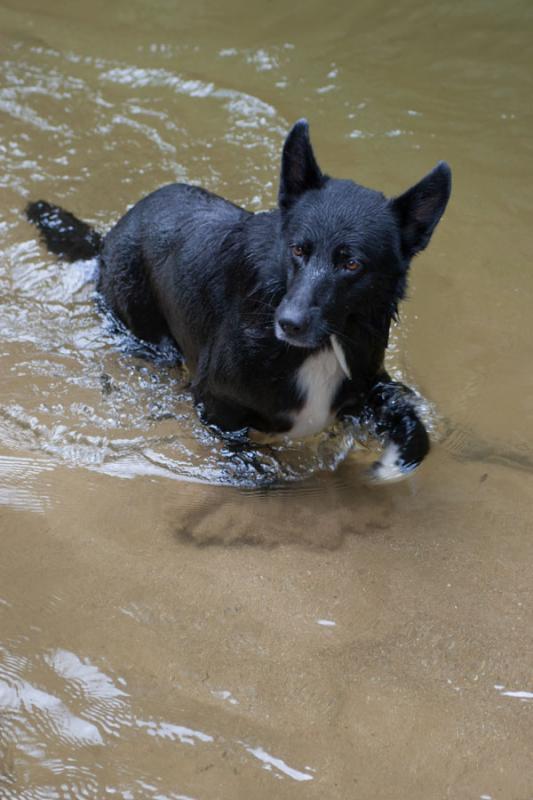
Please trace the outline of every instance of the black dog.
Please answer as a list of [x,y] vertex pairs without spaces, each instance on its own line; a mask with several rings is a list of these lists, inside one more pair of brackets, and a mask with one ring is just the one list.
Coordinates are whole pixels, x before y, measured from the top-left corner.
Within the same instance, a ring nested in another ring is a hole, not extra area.
[[100,256],[99,290],[114,313],[140,338],[156,344],[170,335],[184,356],[193,377],[194,395],[205,421],[229,432],[238,430],[301,437],[321,431],[337,416],[362,414],[374,421],[376,433],[384,438],[388,447],[373,469],[377,478],[400,477],[418,466],[430,448],[427,433],[416,412],[413,393],[404,385],[391,381],[383,366],[390,325],[405,291],[410,258],[425,248],[447,204],[451,186],[451,169],[443,162],[407,192],[393,199],[348,180],[335,180],[320,172],[310,143],[307,122],[301,119],[290,131],[283,149],[278,210],[253,214],[201,188],[183,184],[167,185],[139,201],[101,240],[98,234],[64,210],[41,201],[27,206],[27,217],[39,227],[50,250],[68,260]]

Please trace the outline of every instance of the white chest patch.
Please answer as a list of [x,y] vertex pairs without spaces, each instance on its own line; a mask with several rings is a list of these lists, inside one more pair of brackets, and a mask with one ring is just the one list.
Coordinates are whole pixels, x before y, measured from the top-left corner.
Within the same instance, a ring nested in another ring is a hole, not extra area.
[[310,356],[304,361],[297,373],[296,379],[298,387],[304,399],[304,404],[300,410],[294,413],[292,429],[285,435],[290,437],[301,438],[315,434],[323,430],[333,419],[331,407],[336,394],[345,376],[345,371],[335,349],[328,348]]

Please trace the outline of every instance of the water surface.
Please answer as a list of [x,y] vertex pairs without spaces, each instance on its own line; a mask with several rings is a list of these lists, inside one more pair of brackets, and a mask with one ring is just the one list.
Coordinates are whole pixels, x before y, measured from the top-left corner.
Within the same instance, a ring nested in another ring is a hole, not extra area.
[[[9,800],[132,798],[207,800],[311,798],[529,800],[533,797],[533,623],[531,306],[533,16],[529,3],[338,3],[150,2],[7,2],[0,0],[0,148],[0,371],[0,796]],[[410,294],[388,356],[389,368],[421,391],[436,445],[425,467],[406,483],[371,489],[361,479],[374,450],[353,424],[340,426],[309,444],[249,451],[230,447],[200,425],[192,407],[186,372],[168,358],[150,359],[117,331],[93,304],[93,264],[62,265],[44,251],[20,210],[38,196],[60,203],[104,231],[139,197],[173,179],[198,183],[254,210],[275,204],[280,148],[289,125],[307,115],[318,160],[326,171],[396,195],[444,158],[454,168],[454,198],[428,250],[413,263]]]

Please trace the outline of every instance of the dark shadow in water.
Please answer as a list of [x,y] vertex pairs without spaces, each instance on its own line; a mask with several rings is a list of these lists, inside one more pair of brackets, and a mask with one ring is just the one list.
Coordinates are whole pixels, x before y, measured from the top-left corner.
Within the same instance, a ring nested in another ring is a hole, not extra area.
[[[340,465],[335,474],[322,474],[300,483],[259,490],[233,490],[222,487],[207,487],[203,493],[201,506],[194,507],[182,514],[178,528],[174,520],[170,520],[171,529],[179,540],[199,547],[252,545],[269,549],[282,545],[300,545],[308,549],[331,551],[340,548],[346,535],[366,536],[386,530],[392,526],[393,498],[391,491],[379,491],[365,485],[362,480],[362,471],[352,465]],[[393,492],[404,492],[409,490],[399,484]]]

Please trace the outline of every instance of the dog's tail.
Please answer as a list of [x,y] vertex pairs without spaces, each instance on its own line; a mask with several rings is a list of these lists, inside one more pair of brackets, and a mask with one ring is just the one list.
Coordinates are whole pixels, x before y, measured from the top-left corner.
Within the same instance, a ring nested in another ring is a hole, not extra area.
[[30,202],[26,208],[26,215],[29,221],[37,226],[49,250],[64,260],[71,262],[93,258],[98,255],[101,247],[102,239],[98,232],[66,210],[41,200],[34,202]]

